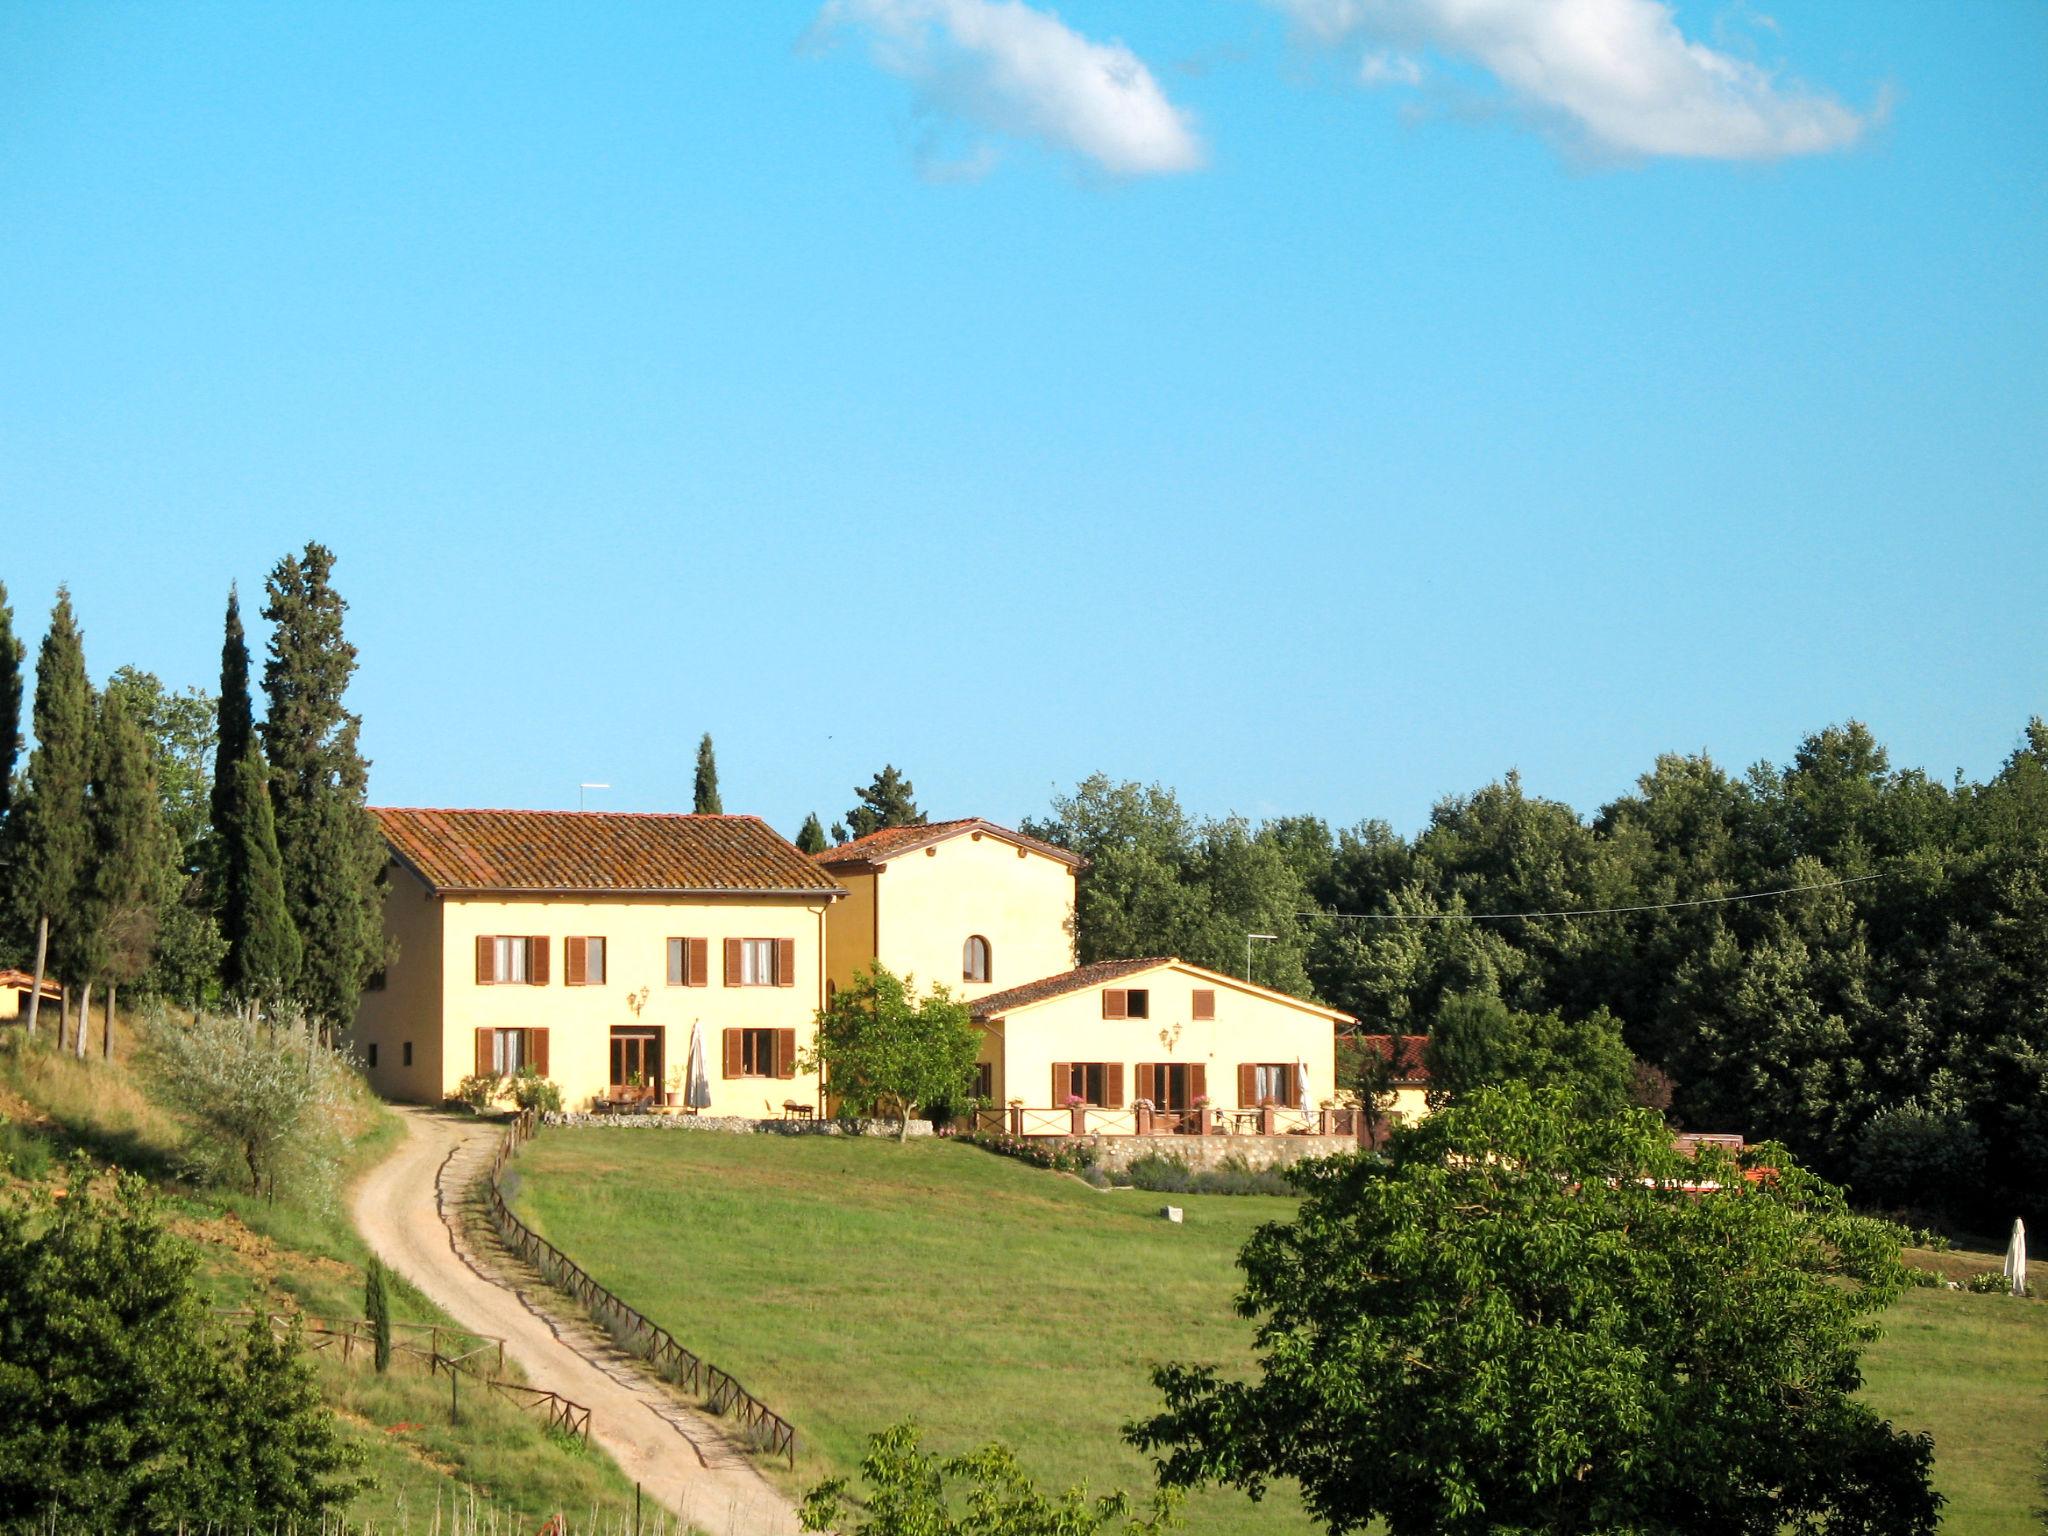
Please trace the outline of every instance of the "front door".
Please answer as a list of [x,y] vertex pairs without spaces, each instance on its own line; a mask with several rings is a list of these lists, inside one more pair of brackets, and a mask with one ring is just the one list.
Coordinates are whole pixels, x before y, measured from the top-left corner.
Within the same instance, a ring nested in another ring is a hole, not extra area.
[[610,1039],[610,1096],[616,1099],[632,1097],[648,1098],[659,1094],[662,1083],[662,1067],[661,1030],[642,1027],[614,1027]]

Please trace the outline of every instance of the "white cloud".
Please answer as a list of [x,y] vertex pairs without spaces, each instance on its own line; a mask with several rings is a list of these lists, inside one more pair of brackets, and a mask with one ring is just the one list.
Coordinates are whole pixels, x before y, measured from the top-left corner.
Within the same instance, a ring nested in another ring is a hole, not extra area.
[[1015,0],[827,0],[817,19],[820,36],[854,27],[868,35],[876,63],[916,84],[923,106],[983,130],[1039,140],[1092,161],[1114,174],[1132,176],[1190,171],[1203,164],[1203,150],[1189,114],[1172,103],[1143,62],[1122,42],[1096,42],[1070,29],[1055,15]]
[[1834,150],[1855,142],[1869,121],[1828,95],[1781,82],[1762,67],[1686,38],[1665,0],[1265,0],[1293,17],[1308,34],[1334,47],[1363,43],[1367,50],[1361,78],[1376,85],[1400,78],[1389,62],[1425,50],[1478,63],[1520,104],[1598,147],[1634,155],[1764,159]]

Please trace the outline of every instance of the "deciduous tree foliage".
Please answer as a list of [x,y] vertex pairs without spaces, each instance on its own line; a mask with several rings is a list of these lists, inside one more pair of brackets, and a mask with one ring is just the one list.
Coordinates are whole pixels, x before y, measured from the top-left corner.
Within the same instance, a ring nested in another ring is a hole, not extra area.
[[0,1412],[0,1530],[84,1530],[152,1533],[309,1527],[353,1496],[355,1454],[340,1441],[294,1337],[279,1342],[260,1318],[244,1333],[218,1328],[194,1286],[195,1253],[166,1229],[142,1181],[128,1174],[104,1181],[83,1160],[73,1165],[61,1200],[45,1188],[0,1198]]
[[723,814],[723,808],[711,735],[707,731],[701,738],[697,753],[694,781],[693,809],[696,814]]
[[288,908],[302,942],[302,963],[295,991],[309,1012],[327,1030],[348,1025],[363,987],[385,958],[380,895],[385,846],[365,808],[368,765],[359,752],[360,718],[346,709],[344,696],[356,664],[356,649],[343,636],[344,601],[332,585],[333,553],[315,542],[300,555],[283,558],[267,580],[264,616],[273,625],[263,677],[268,706],[261,735],[274,780],[276,832]]
[[1156,1493],[1141,1509],[1122,1491],[1090,1499],[1085,1490],[1071,1489],[1057,1495],[1042,1493],[1023,1472],[1011,1451],[998,1443],[949,1459],[922,1450],[919,1429],[905,1421],[872,1436],[860,1466],[865,1490],[857,1498],[846,1479],[832,1479],[806,1491],[799,1511],[803,1530],[857,1536],[1112,1536],[1161,1536],[1178,1528],[1173,1495]]
[[914,996],[909,982],[877,963],[871,971],[859,972],[817,1016],[816,1040],[799,1064],[799,1071],[825,1070],[827,1091],[855,1115],[886,1115],[898,1119],[900,1140],[907,1138],[907,1122],[917,1107],[940,1102],[960,1102],[970,1089],[981,1040],[965,1003],[954,999],[944,985],[935,985],[921,997]]
[[[1931,1441],[1894,1429],[1857,1398],[1859,1350],[1905,1282],[1893,1227],[1848,1213],[1839,1191],[1802,1171],[1780,1147],[1763,1154],[1776,1173],[1750,1184],[1727,1156],[1681,1157],[1655,1114],[1587,1116],[1567,1090],[1475,1090],[1432,1118],[1394,1132],[1384,1153],[1300,1163],[1291,1176],[1304,1197],[1296,1218],[1259,1229],[1240,1256],[1247,1278],[1239,1309],[1256,1322],[1257,1376],[1242,1382],[1194,1364],[1156,1370],[1165,1411],[1128,1431],[1135,1444],[1158,1452],[1166,1485],[1233,1484],[1257,1497],[1274,1478],[1298,1478],[1309,1509],[1335,1534],[1383,1520],[1393,1536],[1492,1536],[1506,1532],[1775,1535],[1790,1528],[1859,1536],[1915,1536],[1934,1530],[1940,1499],[1930,1490]],[[1686,1180],[1718,1183],[1715,1193],[1683,1192]]]
[[1424,1053],[1433,1101],[1441,1104],[1477,1088],[1515,1082],[1535,1087],[1557,1087],[1567,1091],[1586,1114],[1608,1114],[1628,1107],[1636,1063],[1623,1042],[1620,1024],[1602,1009],[1575,1024],[1554,1013],[1529,1015],[1510,1009],[1496,997],[1481,993],[1449,998],[1434,1014]]

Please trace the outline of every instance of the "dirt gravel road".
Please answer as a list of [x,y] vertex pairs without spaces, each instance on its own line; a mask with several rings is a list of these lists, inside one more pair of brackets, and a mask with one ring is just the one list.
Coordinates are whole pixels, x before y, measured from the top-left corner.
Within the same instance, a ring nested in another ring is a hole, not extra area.
[[462,1198],[486,1165],[504,1129],[489,1122],[399,1106],[407,1135],[396,1152],[358,1184],[351,1201],[355,1223],[373,1250],[467,1329],[505,1337],[507,1353],[531,1380],[590,1408],[592,1436],[649,1495],[711,1536],[795,1536],[799,1527],[791,1501],[769,1482],[722,1422],[706,1414],[611,1344],[572,1304],[491,1242],[491,1252],[475,1253],[461,1221]]

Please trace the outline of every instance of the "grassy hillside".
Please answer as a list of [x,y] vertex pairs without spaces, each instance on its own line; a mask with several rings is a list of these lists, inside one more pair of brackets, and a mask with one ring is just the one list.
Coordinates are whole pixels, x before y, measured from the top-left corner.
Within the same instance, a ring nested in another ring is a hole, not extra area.
[[[325,1317],[361,1316],[364,1265],[369,1256],[338,1203],[311,1206],[191,1188],[178,1179],[180,1128],[149,1096],[123,1056],[110,1065],[21,1049],[18,1031],[0,1052],[0,1178],[55,1174],[73,1147],[152,1178],[166,1199],[170,1224],[198,1247],[201,1283],[216,1306],[294,1308]],[[372,1482],[349,1511],[351,1520],[389,1528],[430,1526],[438,1509],[445,1531],[452,1511],[472,1511],[486,1527],[497,1517],[528,1531],[557,1510],[568,1512],[580,1530],[614,1530],[630,1526],[633,1490],[602,1453],[548,1433],[542,1424],[511,1405],[481,1393],[464,1394],[462,1424],[449,1425],[447,1380],[430,1381],[422,1368],[399,1360],[387,1376],[322,1354],[315,1357],[324,1394],[367,1459],[362,1471]],[[353,1169],[367,1168],[384,1155],[400,1128],[366,1093],[353,1104]],[[393,1298],[394,1318],[444,1324],[450,1321],[420,1295],[397,1281]]]
[[[1183,1228],[1158,1220],[1159,1195],[1102,1193],[963,1146],[630,1131],[543,1134],[516,1163],[521,1213],[615,1290],[797,1421],[816,1468],[850,1466],[866,1432],[902,1416],[916,1417],[947,1450],[1004,1438],[1043,1481],[1140,1488],[1150,1483],[1144,1460],[1118,1443],[1118,1426],[1157,1405],[1146,1368],[1170,1357],[1227,1363],[1246,1360],[1250,1326],[1231,1312],[1236,1251],[1255,1224],[1285,1214],[1291,1201],[1257,1197],[1172,1197],[1188,1209]],[[1901,1423],[1936,1435],[1938,1484],[1952,1501],[1947,1528],[1977,1536],[2031,1533],[2032,1470],[2048,1432],[2048,1303],[1929,1290],[1911,1292],[1888,1318],[1888,1336],[1868,1355],[1871,1400]],[[1194,1532],[1296,1533],[1314,1530],[1291,1496],[1255,1508],[1235,1494],[1213,1493],[1191,1508]],[[1955,1254],[1943,1261],[1962,1271],[1989,1262]]]
[[[793,1419],[805,1438],[811,1472],[852,1467],[867,1433],[903,1416],[919,1419],[936,1449],[963,1450],[995,1437],[1008,1441],[1042,1482],[1144,1490],[1151,1482],[1147,1460],[1118,1441],[1119,1424],[1157,1406],[1146,1368],[1163,1360],[1247,1361],[1250,1326],[1231,1313],[1234,1253],[1257,1223],[1285,1213],[1292,1202],[1264,1197],[1172,1196],[1188,1213],[1185,1227],[1157,1219],[1162,1197],[1127,1191],[1106,1194],[961,1145],[636,1131],[545,1133],[516,1163],[520,1212],[626,1298]],[[1317,1529],[1285,1489],[1256,1507],[1236,1493],[1213,1492],[1190,1505],[1194,1533],[1307,1533]]]

